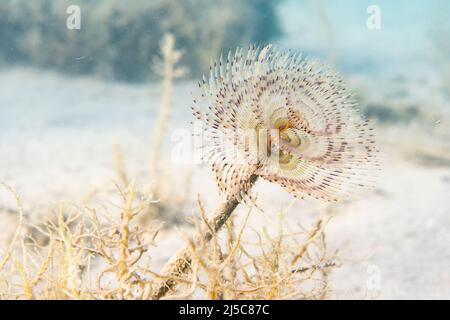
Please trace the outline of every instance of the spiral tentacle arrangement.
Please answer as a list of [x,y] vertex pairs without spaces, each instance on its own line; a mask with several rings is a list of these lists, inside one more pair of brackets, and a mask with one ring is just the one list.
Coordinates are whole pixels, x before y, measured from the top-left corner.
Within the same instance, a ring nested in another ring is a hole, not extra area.
[[358,104],[339,76],[323,65],[292,52],[275,50],[270,45],[262,48],[238,49],[211,65],[209,79],[204,76],[199,85],[199,92],[194,101],[193,114],[202,124],[202,149],[204,159],[210,163],[221,193],[230,198],[247,197],[253,175],[280,185],[296,197],[302,198],[306,195],[328,201],[336,201],[372,184],[372,169],[377,166],[376,148],[372,128],[368,121],[361,117]]

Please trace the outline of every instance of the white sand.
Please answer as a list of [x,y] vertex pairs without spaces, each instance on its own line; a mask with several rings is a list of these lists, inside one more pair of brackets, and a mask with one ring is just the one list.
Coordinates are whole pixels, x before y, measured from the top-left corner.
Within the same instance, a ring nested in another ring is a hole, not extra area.
[[[111,189],[111,180],[115,179],[114,168],[114,141],[123,147],[127,171],[143,186],[147,185],[151,148],[153,119],[159,103],[159,87],[129,86],[80,78],[70,80],[50,74],[43,74],[27,70],[14,70],[0,74],[2,93],[0,97],[0,179],[15,187],[22,196],[28,213],[46,213],[50,206],[60,201],[78,202],[95,189]],[[417,157],[420,152],[448,158],[448,140],[439,141],[446,130],[438,128],[439,138],[420,126],[380,128],[381,138],[380,145],[385,156],[377,189],[367,194],[360,200],[331,206],[314,201],[297,202],[286,214],[286,223],[293,225],[300,223],[308,226],[319,218],[334,217],[327,227],[327,237],[330,249],[340,249],[340,256],[356,261],[345,261],[344,266],[334,272],[331,279],[332,298],[354,297],[403,298],[450,298],[450,165],[427,165]],[[276,186],[261,182],[257,188],[261,206],[267,215],[254,213],[250,224],[255,228],[276,219],[277,211],[288,206],[292,199],[288,194]],[[207,167],[194,167],[191,195],[192,202],[199,193],[211,211],[217,201],[216,188]],[[190,83],[183,83],[176,86],[171,129],[189,127]],[[182,241],[174,231],[164,231],[159,237],[159,247],[153,250],[155,267],[161,266]],[[0,194],[1,235],[4,243],[14,221],[13,203],[3,190]],[[173,175],[185,169],[167,163]],[[440,118],[440,125],[448,126],[448,118]],[[190,214],[192,206],[185,211]]]

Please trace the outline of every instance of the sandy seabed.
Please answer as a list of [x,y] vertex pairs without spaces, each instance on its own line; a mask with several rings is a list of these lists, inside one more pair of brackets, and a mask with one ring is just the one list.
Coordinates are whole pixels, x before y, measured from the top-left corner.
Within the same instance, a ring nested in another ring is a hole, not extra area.
[[[288,225],[310,225],[320,218],[333,217],[327,226],[326,233],[330,251],[338,248],[344,264],[330,275],[331,298],[450,298],[450,153],[448,134],[449,119],[444,110],[434,124],[437,128],[428,129],[420,118],[406,124],[377,125],[382,161],[377,187],[358,200],[329,205],[314,200],[296,201],[284,214]],[[123,150],[126,170],[139,184],[146,185],[149,171],[152,140],[152,129],[160,99],[160,85],[128,85],[102,82],[83,78],[73,79],[22,69],[1,73],[2,94],[0,98],[0,179],[12,186],[21,194],[27,212],[37,215],[45,215],[49,207],[61,201],[78,204],[91,192],[107,188],[115,178],[114,165],[114,144],[119,144]],[[210,212],[218,200],[217,190],[206,166],[183,166],[172,164],[168,159],[167,165],[174,176],[181,176],[189,168],[192,178],[189,197],[193,201],[185,210],[186,214],[192,213],[198,193]],[[257,182],[258,203],[265,213],[253,212],[249,224],[255,226],[274,223],[278,211],[290,206],[293,198],[280,188],[265,182]],[[177,128],[188,128],[191,120],[189,105],[192,82],[183,82],[176,85],[173,110],[169,132]],[[175,231],[168,228],[159,235],[158,246],[152,250],[155,268],[159,268],[183,242]],[[0,244],[4,247],[15,220],[12,202],[2,196],[0,206],[1,223],[0,228]],[[171,137],[167,136],[166,154],[170,155]],[[240,206],[237,214],[240,219],[246,209]]]

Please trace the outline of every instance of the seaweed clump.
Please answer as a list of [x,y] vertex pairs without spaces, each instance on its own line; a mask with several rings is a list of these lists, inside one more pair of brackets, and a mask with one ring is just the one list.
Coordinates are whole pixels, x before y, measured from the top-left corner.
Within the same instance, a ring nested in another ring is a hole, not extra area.
[[71,74],[93,74],[106,78],[127,81],[142,81],[156,77],[148,61],[159,52],[159,42],[165,33],[172,33],[189,55],[185,55],[181,61],[182,65],[188,65],[192,74],[199,74],[209,62],[209,57],[218,55],[220,50],[251,42],[257,43],[266,42],[278,36],[281,32],[275,9],[278,0],[263,1],[259,0],[241,1],[237,0],[225,1],[191,0],[187,1],[167,0],[144,1],[138,0],[123,1],[119,0],[100,1],[78,0],[77,4],[81,10],[81,30],[70,30],[66,28],[66,20],[69,16],[66,12],[67,7],[74,4],[69,0],[56,1],[48,0],[6,0],[0,2],[0,63],[5,65],[18,64],[54,69]]

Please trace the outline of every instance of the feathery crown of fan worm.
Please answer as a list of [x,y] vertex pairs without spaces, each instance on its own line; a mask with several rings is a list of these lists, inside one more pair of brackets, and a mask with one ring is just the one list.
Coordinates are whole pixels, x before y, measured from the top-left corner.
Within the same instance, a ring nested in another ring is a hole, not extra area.
[[246,198],[255,176],[279,184],[296,197],[302,198],[306,195],[328,201],[336,201],[370,185],[372,181],[372,169],[377,166],[376,156],[377,151],[369,122],[360,116],[358,104],[339,76],[326,67],[295,53],[275,50],[270,45],[263,48],[238,49],[211,65],[209,79],[204,78],[199,84],[200,92],[194,101],[193,114],[203,125],[203,156],[211,165],[221,193],[230,198]]

